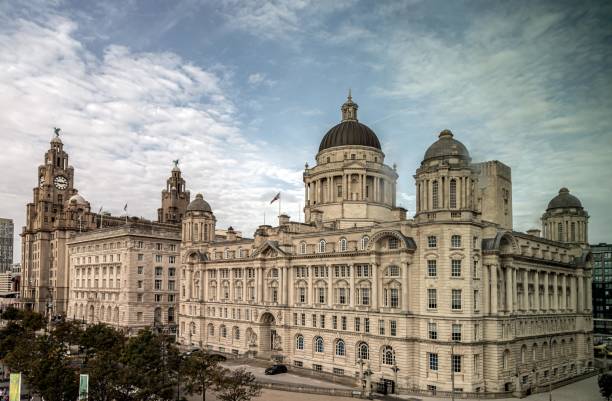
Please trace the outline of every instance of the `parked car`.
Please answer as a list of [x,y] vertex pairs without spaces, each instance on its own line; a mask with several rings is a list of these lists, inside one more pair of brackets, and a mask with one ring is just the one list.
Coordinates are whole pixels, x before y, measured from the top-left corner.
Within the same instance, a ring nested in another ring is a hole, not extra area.
[[288,371],[286,366],[281,364],[276,364],[266,369],[265,370],[265,374],[268,375],[273,375],[283,373],[287,373],[287,371]]

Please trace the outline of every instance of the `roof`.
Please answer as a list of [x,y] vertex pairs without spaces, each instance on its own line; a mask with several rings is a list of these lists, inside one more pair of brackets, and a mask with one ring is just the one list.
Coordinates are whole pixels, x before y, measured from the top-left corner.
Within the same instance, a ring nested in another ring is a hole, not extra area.
[[209,204],[203,199],[203,195],[201,194],[197,194],[195,199],[188,205],[187,210],[188,211],[213,212]]
[[564,208],[577,208],[582,209],[583,207],[580,200],[576,197],[570,194],[570,191],[565,187],[560,189],[558,195],[551,200],[548,205],[547,210],[553,209]]
[[451,156],[458,157],[467,160],[471,159],[469,153],[466,147],[459,141],[453,138],[453,134],[450,130],[446,129],[439,133],[439,139],[428,148],[424,156],[424,161],[436,158],[443,158]]
[[334,147],[354,145],[372,147],[380,150],[381,146],[378,138],[372,129],[365,125],[355,120],[346,120],[348,121],[343,121],[330,129],[323,138],[320,144],[319,151]]

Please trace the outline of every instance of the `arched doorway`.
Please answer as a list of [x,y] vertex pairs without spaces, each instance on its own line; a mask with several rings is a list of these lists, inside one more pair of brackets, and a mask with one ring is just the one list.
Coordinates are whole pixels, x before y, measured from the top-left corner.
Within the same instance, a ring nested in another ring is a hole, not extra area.
[[95,306],[91,305],[89,307],[89,315],[87,321],[88,319],[88,323],[94,323],[95,311],[94,307]]
[[272,314],[268,312],[262,314],[260,319],[259,342],[259,348],[258,352],[259,356],[266,358],[271,356],[273,349],[274,351],[277,334],[275,328],[275,324],[276,320]]

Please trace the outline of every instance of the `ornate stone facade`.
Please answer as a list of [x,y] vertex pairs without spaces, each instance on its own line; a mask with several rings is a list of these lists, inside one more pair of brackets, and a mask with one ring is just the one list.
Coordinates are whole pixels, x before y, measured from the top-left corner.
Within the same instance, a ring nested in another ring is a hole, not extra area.
[[323,138],[314,167],[304,169],[306,223],[294,222],[281,214],[278,227],[260,226],[252,239],[214,236],[216,221],[212,207],[200,196],[188,207],[183,220],[180,277],[179,342],[224,352],[279,359],[293,365],[362,379],[365,372],[372,372],[371,380],[406,388],[449,390],[453,374],[456,388],[466,391],[494,392],[521,390],[577,375],[592,365],[591,256],[586,247],[512,231],[512,193],[510,168],[496,161],[473,164],[467,148],[446,129],[429,149],[416,173],[417,210],[414,218],[407,218],[405,210],[395,205],[397,172],[384,163],[384,156],[374,132],[357,121],[357,106],[350,97],[342,107],[343,121]]

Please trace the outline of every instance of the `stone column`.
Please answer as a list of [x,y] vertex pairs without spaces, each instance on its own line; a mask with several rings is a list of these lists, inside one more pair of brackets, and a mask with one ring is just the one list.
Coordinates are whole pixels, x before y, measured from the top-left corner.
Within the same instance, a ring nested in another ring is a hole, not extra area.
[[402,312],[409,312],[410,308],[409,300],[410,298],[409,283],[409,265],[406,261],[401,263],[402,267],[403,276],[402,290],[400,294],[403,299],[401,300],[402,304]]
[[349,286],[350,284],[349,293],[349,304],[351,308],[353,308],[355,303],[354,301],[355,297],[355,265],[353,264],[348,266],[350,273]]
[[509,265],[504,267],[505,271],[505,280],[506,312],[511,314],[512,310],[512,305],[513,301],[512,292],[513,285],[512,284],[512,270]]
[[234,287],[234,280],[233,273],[232,269],[228,269],[229,273],[229,298],[231,302],[233,302],[235,298]]
[[498,312],[498,269],[497,265],[490,265],[491,273],[491,314],[496,315]]
[[282,279],[281,298],[281,302],[284,306],[288,304],[288,270],[287,266],[283,266],[282,269]]
[[308,266],[307,268],[308,272],[308,284],[307,295],[306,303],[313,305],[314,305],[315,297],[316,296],[314,292],[313,283],[313,271],[312,266]]
[[512,311],[517,311],[518,309],[518,294],[517,281],[518,269],[513,267],[512,270],[512,301],[513,299],[512,307]]
[[263,281],[264,270],[263,266],[259,266],[256,270],[257,280],[258,285],[257,290],[257,297],[256,297],[259,304],[262,304],[264,300],[264,283],[263,285],[264,279]]
[[562,277],[561,283],[562,287],[561,298],[561,303],[560,308],[564,309],[562,310],[566,310],[568,309],[567,304],[567,276],[565,273]]
[[484,300],[483,311],[484,315],[489,315],[491,308],[491,287],[490,276],[489,272],[490,266],[483,263],[483,276],[482,278],[483,282]]
[[528,311],[531,309],[529,303],[529,271],[525,269],[526,270],[523,270],[523,304],[524,302],[523,309],[524,311]]
[[333,280],[333,273],[332,268],[330,265],[329,267],[327,279],[327,303],[330,308],[333,307],[334,298],[333,295],[333,284],[332,286]]
[[379,305],[378,294],[378,265],[375,263],[371,263],[372,271],[372,294],[371,299],[372,307],[374,310],[378,310]]
[[570,306],[572,310],[572,311],[576,312],[577,310],[577,277],[575,276],[570,276]]
[[291,305],[295,304],[295,282],[294,278],[295,268],[293,267],[289,267],[287,272],[288,274],[288,279],[287,277],[288,282],[287,289],[288,293],[287,304]]
[[540,290],[539,285],[540,287],[539,278],[540,274],[538,270],[535,271],[534,280],[534,306],[536,311],[539,312],[541,307],[539,298],[540,294]]
[[558,275],[557,273],[553,273],[553,303],[552,308],[557,311],[558,311],[559,307],[558,298]]
[[583,277],[581,273],[579,273],[577,277],[577,281],[578,285],[577,292],[578,299],[577,308],[577,312],[581,314],[584,310],[584,294]]
[[544,273],[544,303],[543,307],[546,312],[550,309],[549,300],[549,274],[546,270]]
[[220,273],[220,269],[217,268],[215,271],[216,271],[217,283],[217,291],[216,298],[219,303],[221,300],[221,292],[222,282]]

